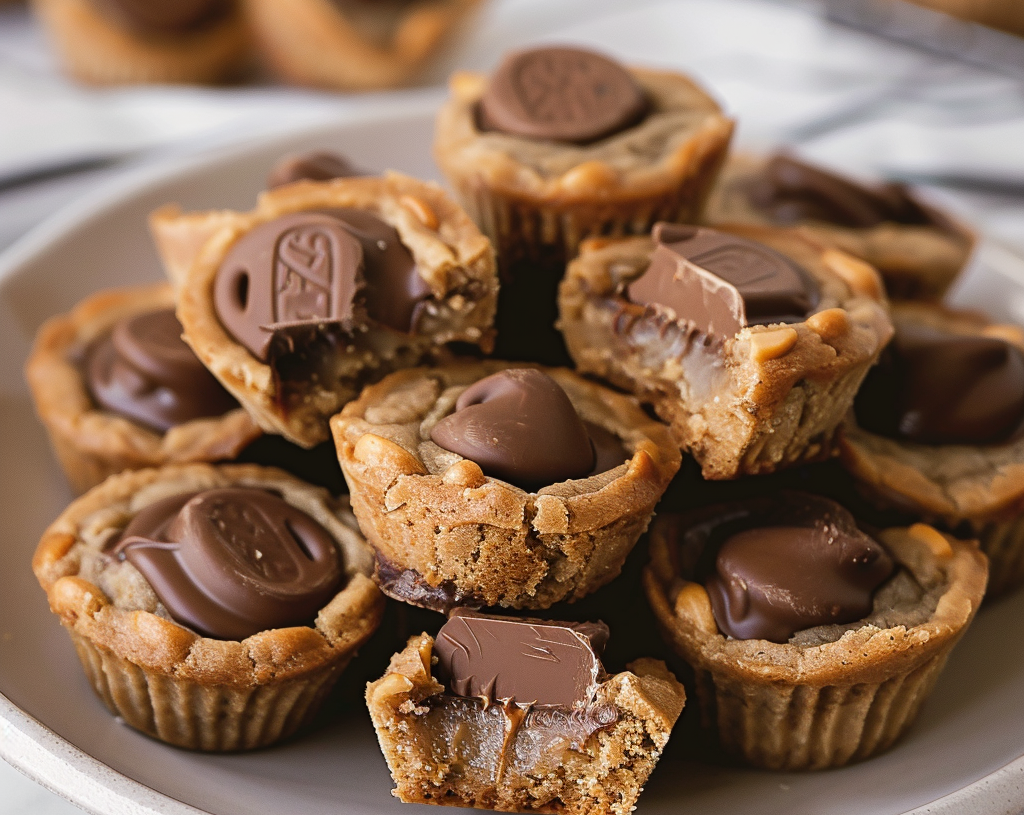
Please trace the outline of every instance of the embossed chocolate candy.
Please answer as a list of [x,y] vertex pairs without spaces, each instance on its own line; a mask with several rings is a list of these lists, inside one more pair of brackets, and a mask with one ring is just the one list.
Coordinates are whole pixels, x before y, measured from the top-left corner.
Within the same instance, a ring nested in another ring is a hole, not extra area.
[[769,214],[777,223],[793,223],[807,219],[820,220],[844,226],[867,228],[889,221],[909,225],[937,224],[934,214],[914,199],[901,184],[887,184],[872,188],[785,155],[780,154],[772,157],[758,174],[748,182],[747,189],[751,203]]
[[720,338],[732,337],[747,325],[795,322],[803,320],[819,301],[819,289],[813,278],[793,261],[763,244],[707,228],[658,223],[652,233],[657,243],[649,268],[628,287],[628,297],[633,303],[670,309],[677,319],[692,323],[703,333]]
[[91,0],[101,11],[128,28],[144,34],[181,34],[200,28],[224,16],[232,5],[230,0]]
[[486,474],[529,489],[589,475],[594,468],[595,454],[586,428],[565,392],[550,376],[536,369],[507,369],[476,382],[459,395],[454,412],[437,423],[431,431],[431,439],[440,446],[477,463]]
[[436,637],[434,651],[438,658],[438,675],[455,695],[482,698],[487,701],[514,701],[521,705],[546,705],[579,708],[588,706],[605,674],[599,657],[608,639],[608,628],[602,623],[568,623],[480,614],[456,609]]
[[274,166],[267,177],[267,188],[272,189],[301,180],[324,181],[340,178],[366,175],[352,165],[345,157],[335,153],[324,151],[313,151],[305,153],[284,156]]
[[274,334],[286,335],[297,329],[333,325],[347,331],[365,322],[364,312],[371,319],[405,333],[415,329],[417,310],[431,292],[416,270],[415,261],[393,228],[369,212],[346,208],[286,215],[261,225],[240,238],[228,252],[215,278],[214,303],[219,318],[231,335],[262,361],[267,361]]
[[206,369],[182,339],[182,327],[171,308],[137,315],[120,320],[109,334],[96,341],[88,350],[84,364],[86,384],[94,400],[102,407],[160,432],[190,420],[221,415],[238,406],[237,402]]
[[226,488],[169,497],[143,508],[126,527],[111,554],[126,559],[142,573],[174,620],[214,639],[239,640],[268,629],[311,624],[318,610],[327,604],[340,588],[343,576],[341,556],[336,541],[317,521],[270,492],[249,488]]
[[712,535],[720,540],[712,573],[704,580],[717,624],[724,634],[739,639],[763,639],[783,643],[798,631],[821,625],[850,623],[870,614],[874,592],[894,571],[894,562],[882,546],[858,529],[851,515],[839,505],[820,497],[784,494],[767,515],[756,512],[725,522]]
[[570,47],[549,47],[508,54],[492,77],[479,105],[478,116],[481,128],[529,138],[578,143],[592,142],[623,130],[639,121],[647,112],[648,104],[642,89],[629,73],[617,63],[597,53]]
[[855,401],[855,414],[859,425],[873,433],[923,444],[1001,444],[1020,437],[1024,430],[1024,352],[1002,339],[953,333],[934,327],[904,322],[898,324],[894,339],[876,367],[870,371]]

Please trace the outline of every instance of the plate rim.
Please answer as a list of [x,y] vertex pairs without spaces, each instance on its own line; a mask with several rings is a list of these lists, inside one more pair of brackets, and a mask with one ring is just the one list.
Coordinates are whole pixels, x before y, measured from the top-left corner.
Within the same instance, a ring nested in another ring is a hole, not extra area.
[[[53,213],[0,254],[0,286],[46,252],[52,243],[69,238],[118,206],[181,174],[210,168],[276,147],[285,150],[296,141],[337,135],[350,127],[434,115],[444,91],[432,88],[384,100],[368,100],[363,108],[345,110],[335,119],[300,126],[186,155],[165,158],[147,165],[128,168]],[[0,758],[45,788],[94,815],[108,815],[128,808],[143,815],[211,815],[206,810],[198,809],[119,772],[78,747],[23,710],[0,692]],[[900,815],[963,815],[974,812],[995,815],[1020,815],[1024,802],[1024,746],[1020,756],[971,783]],[[1024,284],[1024,255],[1007,244],[982,234],[978,244],[978,257],[992,251],[1021,264],[1021,279]],[[1003,807],[997,811],[989,807],[998,801]]]

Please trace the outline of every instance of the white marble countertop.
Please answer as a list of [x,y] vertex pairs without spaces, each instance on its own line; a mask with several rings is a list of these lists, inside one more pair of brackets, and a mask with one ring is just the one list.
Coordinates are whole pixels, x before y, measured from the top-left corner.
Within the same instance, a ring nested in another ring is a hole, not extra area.
[[[702,53],[678,54],[670,32],[652,32],[645,54],[620,54],[627,61],[673,65],[697,72],[741,119],[740,142],[751,147],[794,142],[805,155],[864,174],[955,181],[927,189],[990,236],[1024,252],[1024,84],[1020,70],[995,71],[853,31],[821,19],[826,2],[799,0],[789,3],[728,0],[745,9],[747,26],[715,17],[714,0],[689,0],[713,25]],[[0,118],[0,252],[54,211],[136,165],[173,152],[195,152],[232,141],[269,119],[319,122],[380,100],[378,94],[349,97],[271,87],[201,91],[186,89],[87,91],[61,79],[39,31],[24,8],[0,9],[0,109],[10,114]],[[629,11],[656,5],[653,0],[494,0],[465,40],[448,54],[429,79],[436,84],[455,66],[488,68],[504,49],[552,34],[614,49],[615,29],[633,24]],[[0,761],[0,815],[69,815],[79,810]],[[85,171],[15,184],[12,179],[72,161],[109,154],[114,163]],[[765,42],[761,25],[774,17],[784,20],[791,43]],[[990,50],[995,62],[1008,41],[997,38]]]

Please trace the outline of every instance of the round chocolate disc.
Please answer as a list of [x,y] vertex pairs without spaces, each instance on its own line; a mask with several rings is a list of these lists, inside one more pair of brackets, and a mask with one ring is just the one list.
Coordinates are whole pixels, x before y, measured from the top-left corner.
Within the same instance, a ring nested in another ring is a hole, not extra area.
[[648,104],[642,89],[627,70],[617,63],[597,53],[570,47],[552,47],[519,52],[508,55],[493,76],[479,105],[479,121],[482,128],[528,138],[577,143],[591,142],[616,133],[636,123],[647,112]]

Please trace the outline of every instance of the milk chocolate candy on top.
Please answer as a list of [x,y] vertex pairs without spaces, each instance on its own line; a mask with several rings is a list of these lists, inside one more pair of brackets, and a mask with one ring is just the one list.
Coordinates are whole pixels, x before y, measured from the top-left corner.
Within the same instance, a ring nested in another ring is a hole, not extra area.
[[507,56],[492,77],[479,106],[478,117],[482,129],[530,138],[583,144],[609,136],[635,124],[647,113],[648,104],[642,88],[622,66],[598,53],[570,47],[548,47],[519,52]]
[[274,166],[268,176],[266,188],[271,189],[301,180],[321,181],[365,175],[341,155],[326,151],[313,151],[305,153],[293,154],[282,157]]
[[251,488],[229,488],[172,496],[147,506],[131,521],[112,550],[112,555],[125,558],[144,575],[174,620],[217,639],[239,640],[268,629],[312,624],[317,612],[337,593],[343,578],[343,562],[336,541],[317,521],[270,492]]
[[487,475],[530,489],[588,475],[594,468],[595,454],[586,428],[565,392],[549,375],[534,369],[507,369],[476,382],[460,394],[454,412],[437,423],[431,431],[431,439],[440,446],[477,463]]
[[628,287],[628,298],[634,303],[670,309],[678,319],[692,323],[703,333],[720,338],[732,337],[747,325],[801,321],[820,299],[818,286],[808,273],[787,257],[762,244],[712,229],[659,223],[652,230],[656,245],[649,268]]
[[608,628],[602,623],[564,623],[525,618],[503,617],[456,610],[437,635],[434,648],[440,677],[455,695],[484,698],[488,703],[497,700],[512,700],[522,705],[545,705],[581,708],[589,705],[605,673],[599,657],[608,639]]
[[139,314],[120,320],[109,334],[101,338],[90,347],[86,355],[84,375],[89,392],[100,406],[162,433],[179,424],[195,419],[222,415],[237,406],[236,402],[202,364],[181,338],[182,327],[171,309]]

